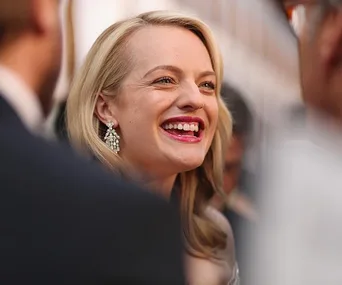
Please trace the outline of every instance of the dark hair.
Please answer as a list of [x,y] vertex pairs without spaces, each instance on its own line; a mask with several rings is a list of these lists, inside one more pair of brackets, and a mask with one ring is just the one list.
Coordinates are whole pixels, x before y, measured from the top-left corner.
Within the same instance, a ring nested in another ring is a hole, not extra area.
[[246,102],[238,91],[227,84],[223,82],[222,86],[221,91],[222,100],[223,99],[232,116],[233,122],[233,135],[249,136],[252,130],[253,120],[251,111]]

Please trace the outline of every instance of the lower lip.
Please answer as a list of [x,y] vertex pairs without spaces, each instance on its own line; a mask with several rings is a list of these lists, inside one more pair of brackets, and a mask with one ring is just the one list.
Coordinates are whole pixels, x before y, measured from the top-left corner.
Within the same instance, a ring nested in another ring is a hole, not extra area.
[[199,131],[199,135],[198,137],[194,136],[184,135],[175,135],[168,132],[162,128],[160,127],[163,133],[164,133],[169,137],[172,139],[182,142],[189,143],[197,143],[201,141],[203,137],[203,130]]

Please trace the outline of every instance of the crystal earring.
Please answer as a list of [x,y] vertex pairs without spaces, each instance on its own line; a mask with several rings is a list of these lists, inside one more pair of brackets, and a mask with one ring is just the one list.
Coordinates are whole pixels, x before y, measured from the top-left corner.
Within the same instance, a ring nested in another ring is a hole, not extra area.
[[106,124],[108,128],[105,135],[104,140],[108,147],[114,151],[116,153],[118,153],[120,150],[119,141],[120,137],[117,133],[114,128],[113,129],[114,124],[113,122],[109,122]]

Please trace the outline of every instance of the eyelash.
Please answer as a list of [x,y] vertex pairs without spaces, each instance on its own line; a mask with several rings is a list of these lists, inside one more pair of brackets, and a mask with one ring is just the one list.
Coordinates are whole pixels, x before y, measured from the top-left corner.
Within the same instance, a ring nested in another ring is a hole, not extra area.
[[[165,77],[160,78],[154,81],[153,83],[157,83],[167,85],[165,84],[170,84],[175,83],[175,80],[170,77],[165,76]],[[165,82],[167,80],[170,82]]]
[[[153,82],[155,84],[161,84],[165,85],[170,84],[174,84],[176,82],[173,78],[166,76],[158,79]],[[215,90],[216,89],[216,85],[211,81],[207,81],[200,84],[199,87],[203,87],[211,90]],[[169,82],[164,82],[167,81]],[[208,86],[203,86],[206,85]]]
[[209,86],[205,86],[203,87],[213,90],[217,89],[216,88],[216,87],[214,83],[210,81],[205,81],[207,82],[203,82],[200,86],[202,86],[206,84]]

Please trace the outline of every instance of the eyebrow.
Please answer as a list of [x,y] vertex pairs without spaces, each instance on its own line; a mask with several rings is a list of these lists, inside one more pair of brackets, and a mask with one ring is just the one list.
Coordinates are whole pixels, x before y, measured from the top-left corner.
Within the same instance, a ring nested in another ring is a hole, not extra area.
[[[161,65],[156,67],[155,67],[148,71],[144,76],[144,78],[148,76],[150,74],[157,70],[167,70],[178,74],[182,74],[183,72],[181,69],[175,66],[169,65]],[[213,71],[204,71],[199,74],[200,77],[204,77],[207,76],[212,75],[216,76],[216,73]]]

